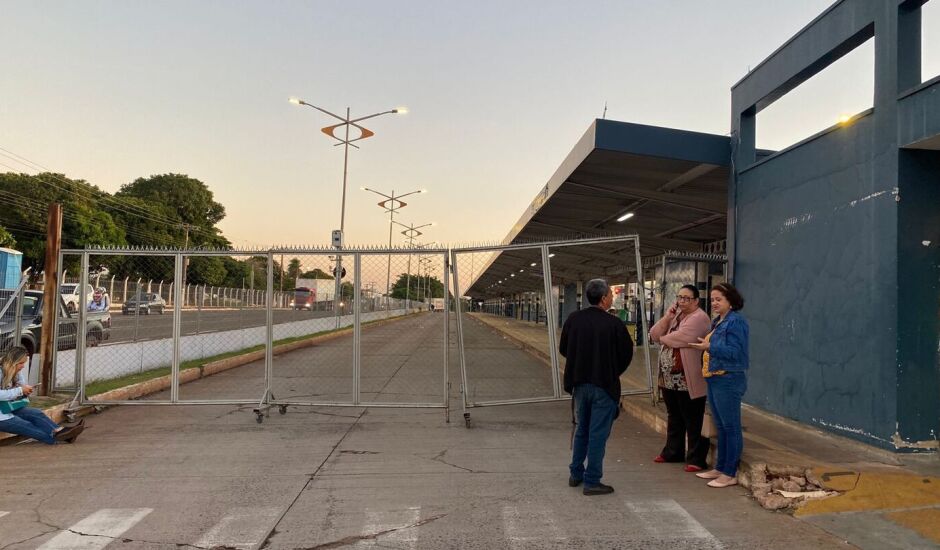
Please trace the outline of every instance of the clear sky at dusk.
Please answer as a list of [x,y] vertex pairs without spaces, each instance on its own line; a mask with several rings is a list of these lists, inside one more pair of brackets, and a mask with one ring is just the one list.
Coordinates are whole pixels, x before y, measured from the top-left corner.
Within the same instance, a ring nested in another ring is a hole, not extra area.
[[[361,185],[398,193],[427,187],[431,193],[414,198],[400,216],[404,222],[437,222],[424,239],[454,243],[501,239],[607,102],[607,118],[722,134],[729,130],[731,85],[832,3],[828,0],[725,0],[710,2],[695,0],[580,2],[543,1],[415,2],[167,2],[1,2],[4,53],[0,61],[0,146],[74,178],[83,178],[111,192],[137,177],[169,172],[184,173],[204,181],[228,210],[222,228],[235,245],[328,244],[330,230],[338,227],[343,152],[318,130],[333,121],[313,110],[288,104],[287,97],[296,96],[338,113],[350,106],[355,116],[407,105],[410,114],[377,118],[368,125],[377,134],[350,153],[347,243],[381,243],[387,239],[387,219]],[[834,94],[818,108],[833,117],[872,100],[847,89]],[[785,145],[809,134],[792,123],[792,113],[761,127],[775,129],[768,145]],[[842,69],[856,74],[866,60]]]

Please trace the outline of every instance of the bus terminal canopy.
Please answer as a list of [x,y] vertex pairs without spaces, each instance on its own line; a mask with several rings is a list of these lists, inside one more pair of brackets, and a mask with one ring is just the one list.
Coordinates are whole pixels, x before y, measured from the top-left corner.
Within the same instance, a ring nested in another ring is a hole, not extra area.
[[[727,188],[731,159],[730,137],[598,119],[591,125],[504,239],[503,244],[553,241],[618,234],[639,235],[642,257],[657,256],[667,251],[702,252],[704,244],[723,240],[726,236]],[[563,247],[553,248],[551,261],[553,284],[582,281],[595,277],[622,273],[624,253],[634,256],[633,247],[620,242],[575,248]],[[488,295],[498,280],[501,293],[525,291],[506,280],[519,266],[537,264],[541,259],[537,250],[511,250],[494,254],[463,294],[476,297]],[[617,220],[632,213],[625,221]]]

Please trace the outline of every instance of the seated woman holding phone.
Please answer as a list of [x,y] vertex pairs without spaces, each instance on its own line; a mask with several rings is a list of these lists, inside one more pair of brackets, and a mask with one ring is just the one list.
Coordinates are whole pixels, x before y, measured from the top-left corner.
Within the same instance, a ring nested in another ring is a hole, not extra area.
[[31,438],[47,444],[55,444],[61,441],[73,443],[84,428],[84,420],[69,426],[60,426],[47,417],[41,410],[29,406],[29,397],[37,386],[28,385],[24,370],[29,358],[28,351],[22,347],[14,347],[0,354],[0,431]]

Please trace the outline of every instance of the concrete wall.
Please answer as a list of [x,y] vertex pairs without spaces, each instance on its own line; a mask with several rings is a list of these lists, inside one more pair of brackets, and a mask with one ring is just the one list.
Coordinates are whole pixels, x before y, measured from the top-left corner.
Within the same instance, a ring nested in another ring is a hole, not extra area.
[[[940,202],[940,158],[936,151],[906,151],[900,147],[936,142],[940,128],[940,95],[931,83],[920,84],[919,0],[844,0],[833,5],[733,87],[732,108],[735,172],[729,185],[729,249],[731,276],[747,300],[744,313],[751,323],[751,371],[745,400],[768,410],[885,448],[905,450],[935,447],[940,418],[940,363],[938,359],[940,312],[940,219],[937,206]],[[756,113],[874,35],[875,43],[875,84],[873,109],[848,125],[833,127],[759,162],[755,145]]]

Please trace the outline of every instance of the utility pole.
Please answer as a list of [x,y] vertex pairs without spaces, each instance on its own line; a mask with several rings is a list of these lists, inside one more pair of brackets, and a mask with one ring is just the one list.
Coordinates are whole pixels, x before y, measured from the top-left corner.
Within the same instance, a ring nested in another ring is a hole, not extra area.
[[[40,394],[44,396],[50,395],[53,384],[52,376],[53,370],[53,355],[55,347],[55,332],[57,320],[57,307],[61,299],[59,291],[58,270],[58,259],[61,246],[61,236],[63,213],[61,204],[54,203],[49,206],[48,212],[46,245],[44,265],[43,303],[40,356],[41,356],[40,379],[41,383]],[[88,307],[84,302],[84,289],[81,289],[82,303],[79,307]],[[82,332],[78,329],[76,333]]]

